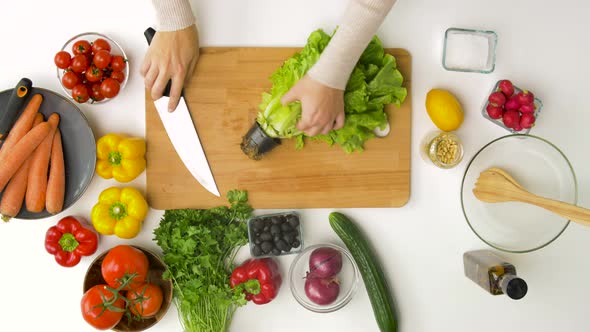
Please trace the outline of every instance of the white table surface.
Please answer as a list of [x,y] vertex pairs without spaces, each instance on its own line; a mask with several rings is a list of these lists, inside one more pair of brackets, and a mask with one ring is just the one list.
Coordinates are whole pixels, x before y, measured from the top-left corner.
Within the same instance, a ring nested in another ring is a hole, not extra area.
[[[462,254],[467,250],[487,248],[469,229],[462,214],[459,195],[460,184],[467,162],[452,170],[439,170],[419,158],[417,142],[434,127],[424,109],[425,94],[433,87],[450,89],[462,102],[466,114],[464,123],[457,133],[464,139],[467,160],[484,144],[507,132],[483,119],[479,112],[484,98],[497,80],[507,78],[534,91],[544,102],[544,111],[533,133],[553,141],[569,158],[577,174],[580,206],[590,206],[590,160],[588,153],[590,110],[588,106],[589,47],[588,40],[590,3],[581,0],[539,1],[399,0],[378,33],[387,47],[406,48],[413,56],[413,88],[411,196],[408,205],[397,209],[341,209],[356,220],[370,239],[381,260],[396,300],[401,331],[588,331],[590,320],[588,309],[590,270],[590,231],[573,223],[557,241],[542,249],[528,254],[500,254],[516,266],[519,274],[528,281],[529,294],[520,301],[488,295],[463,275]],[[0,58],[0,89],[12,88],[21,77],[30,77],[35,85],[61,92],[52,59],[65,40],[80,32],[97,31],[111,36],[124,46],[130,60],[131,74],[127,88],[113,101],[100,106],[80,105],[97,138],[111,132],[145,136],[143,80],[137,72],[147,47],[142,32],[155,21],[150,1],[128,0],[75,1],[56,0],[52,1],[0,1],[0,28],[2,39]],[[92,258],[85,258],[78,266],[68,269],[58,266],[43,246],[46,229],[66,215],[88,217],[100,191],[118,183],[95,176],[90,187],[79,202],[56,217],[38,221],[15,220],[0,226],[0,331],[92,331],[81,317],[79,306],[84,274]],[[192,1],[200,22],[202,46],[302,46],[310,32],[318,27],[333,30],[346,0],[250,0]],[[289,292],[288,283],[284,283],[279,296],[271,304],[263,306],[248,305],[237,310],[231,331],[378,331],[364,287],[345,308],[333,314],[314,314],[299,306]],[[444,31],[450,27],[494,29],[499,35],[496,70],[490,74],[471,74],[445,71],[440,64]],[[304,221],[306,243],[340,242],[328,225],[328,215],[333,209],[300,210]],[[158,224],[162,211],[151,210],[138,237],[128,241],[112,237],[101,237],[99,253],[119,243],[140,245],[158,251],[151,232]],[[175,307],[151,331],[182,331]],[[130,185],[145,190],[145,173]],[[293,257],[280,259],[285,274]],[[90,6],[99,3],[108,11]],[[245,247],[238,258],[247,257]],[[257,209],[256,214],[271,211]]]

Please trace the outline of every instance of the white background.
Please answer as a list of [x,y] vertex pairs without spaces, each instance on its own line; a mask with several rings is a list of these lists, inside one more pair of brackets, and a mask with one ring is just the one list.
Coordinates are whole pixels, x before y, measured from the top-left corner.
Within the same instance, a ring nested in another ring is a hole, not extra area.
[[[407,48],[413,57],[413,87],[411,199],[407,205],[398,209],[347,209],[341,210],[357,221],[370,239],[381,260],[397,303],[401,331],[589,331],[590,231],[573,223],[556,242],[531,254],[500,254],[514,264],[529,286],[529,293],[522,301],[513,301],[504,296],[491,297],[463,276],[462,255],[465,251],[488,247],[469,230],[461,211],[459,193],[461,178],[467,162],[452,170],[441,170],[425,163],[418,155],[418,141],[434,127],[423,108],[426,92],[435,87],[449,89],[459,98],[465,109],[465,122],[457,133],[464,139],[467,160],[484,144],[507,132],[481,118],[480,110],[487,93],[498,79],[508,78],[533,90],[544,102],[544,111],[532,133],[550,140],[565,152],[577,173],[580,205],[590,207],[590,159],[588,155],[590,112],[587,101],[590,71],[588,38],[590,3],[581,0],[545,1],[399,0],[378,33],[386,46]],[[109,35],[123,45],[130,59],[131,77],[126,89],[113,101],[100,106],[81,105],[97,138],[111,132],[145,136],[143,80],[137,72],[147,47],[142,32],[155,21],[150,1],[127,0],[75,1],[1,1],[0,5],[0,89],[12,88],[21,77],[30,77],[35,85],[62,92],[54,73],[53,56],[67,39],[80,32],[95,31]],[[15,220],[0,226],[0,331],[92,331],[82,318],[79,309],[83,278],[91,257],[70,269],[59,267],[43,247],[45,231],[61,217],[72,214],[87,217],[101,190],[118,184],[95,176],[90,187],[78,203],[57,217],[36,221]],[[202,46],[302,46],[310,32],[317,28],[334,29],[346,0],[240,0],[192,1],[200,23]],[[333,314],[315,314],[300,307],[290,294],[285,282],[278,298],[268,306],[249,305],[237,310],[231,331],[377,331],[367,293],[363,287],[345,308]],[[444,31],[450,27],[494,29],[499,35],[496,70],[489,75],[448,72],[440,66]],[[302,210],[307,245],[325,241],[340,243],[328,224],[329,209]],[[150,240],[163,212],[151,210],[139,236],[129,241],[102,236],[99,253],[120,243],[136,244],[157,251],[159,247]],[[176,309],[172,309],[151,331],[181,331]],[[145,190],[144,174],[130,185]],[[280,260],[285,273],[293,257]],[[256,210],[257,215],[271,211]]]

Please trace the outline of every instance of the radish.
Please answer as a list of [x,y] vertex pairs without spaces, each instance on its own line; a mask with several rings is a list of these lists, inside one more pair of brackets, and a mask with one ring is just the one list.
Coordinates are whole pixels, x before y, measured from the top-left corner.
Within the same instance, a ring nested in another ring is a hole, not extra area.
[[508,110],[502,115],[502,120],[505,126],[512,129],[516,129],[518,124],[519,126],[520,124],[520,115],[518,111],[514,110]]
[[519,101],[518,100],[517,96],[513,96],[509,98],[504,105],[505,109],[508,111],[513,110],[517,110],[519,109],[521,105]]
[[530,128],[535,125],[534,124],[536,119],[533,113],[523,113],[521,117],[519,125],[520,124],[523,128],[527,129]]
[[511,97],[514,93],[514,87],[511,81],[509,80],[502,80],[501,82],[500,80],[498,87],[507,98]]
[[488,99],[490,103],[494,105],[499,107],[504,105],[506,102],[506,98],[502,92],[498,91],[496,91],[491,94]]
[[493,104],[489,103],[488,104],[486,108],[487,114],[493,119],[499,119],[502,117],[503,113],[503,108],[498,106],[494,106]]
[[525,104],[521,106],[519,110],[523,113],[534,113],[534,112],[536,108],[534,104]]
[[525,90],[523,90],[516,95],[521,106],[522,105],[529,105],[534,103],[534,96],[532,92]]

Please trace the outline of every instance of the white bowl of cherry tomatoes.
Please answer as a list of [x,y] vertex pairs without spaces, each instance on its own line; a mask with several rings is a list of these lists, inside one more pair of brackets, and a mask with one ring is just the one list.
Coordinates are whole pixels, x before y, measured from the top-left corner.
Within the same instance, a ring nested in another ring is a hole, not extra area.
[[114,98],[120,93],[126,85],[129,73],[128,59],[122,47],[116,42],[107,36],[99,33],[89,32],[79,34],[68,40],[54,57],[54,62],[57,67],[57,75],[64,92],[78,103],[102,103]]

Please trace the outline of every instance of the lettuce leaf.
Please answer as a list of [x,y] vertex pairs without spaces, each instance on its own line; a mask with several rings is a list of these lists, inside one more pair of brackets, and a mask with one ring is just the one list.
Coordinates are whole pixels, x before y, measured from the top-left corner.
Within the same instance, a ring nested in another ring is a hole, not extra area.
[[[345,152],[363,151],[365,141],[375,137],[373,131],[377,128],[384,129],[388,121],[385,111],[385,105],[393,103],[399,107],[407,95],[407,90],[403,86],[403,77],[397,69],[396,59],[391,55],[386,54],[379,38],[375,35],[362,54],[351,74],[344,93],[344,99],[346,118],[344,127],[338,130],[332,131],[326,135],[318,135],[310,139],[324,141],[330,145],[339,144]],[[263,93],[257,117],[257,121],[268,136],[279,138],[296,138],[296,149],[302,149],[304,145],[306,135],[297,129],[296,125],[301,117],[301,104],[297,102],[284,106],[280,102],[281,97],[314,65],[332,37],[319,28],[310,35],[304,48],[287,60],[271,76],[272,87],[270,91]]]

